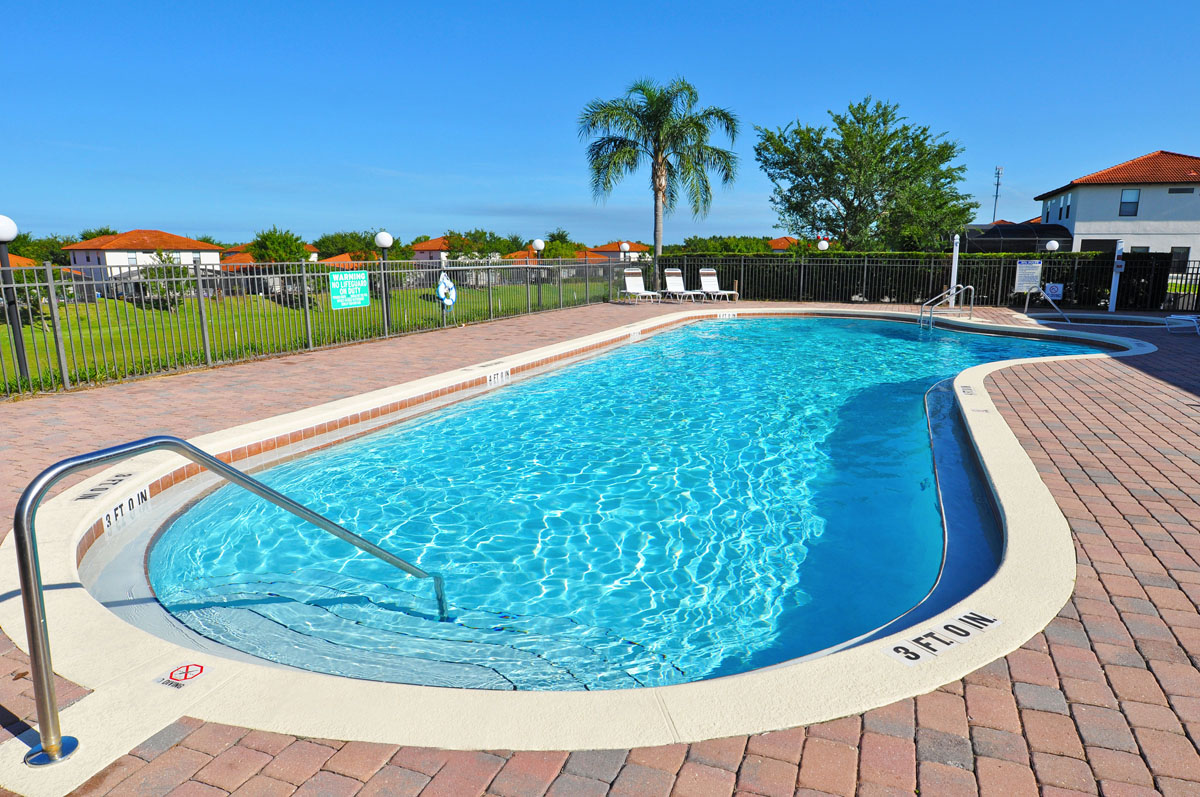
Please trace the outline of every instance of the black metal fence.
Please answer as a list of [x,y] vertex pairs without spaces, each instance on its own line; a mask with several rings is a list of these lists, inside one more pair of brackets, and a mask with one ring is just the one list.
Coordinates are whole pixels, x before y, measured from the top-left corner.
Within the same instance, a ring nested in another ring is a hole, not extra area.
[[[563,260],[513,264],[500,261],[414,261],[164,266],[134,268],[114,275],[49,266],[8,269],[0,327],[0,395],[9,396],[62,389],[222,362],[232,362],[526,313],[614,300],[623,284],[622,270],[632,263]],[[879,255],[795,258],[788,256],[673,256],[661,258],[659,268],[680,267],[688,288],[699,287],[699,268],[714,267],[723,288],[736,287],[744,300],[919,304],[941,293],[950,281],[950,257]],[[1117,309],[1198,311],[1200,262],[1172,263],[1168,255],[1128,254],[1118,293]],[[1064,283],[1063,307],[1107,309],[1112,273],[1112,260],[1070,254],[1042,256],[1044,281]],[[1020,305],[1026,297],[1012,292],[1019,257],[964,257],[960,260],[958,282],[975,286],[976,305]],[[332,284],[347,274],[358,274],[369,297],[363,306],[343,306]],[[443,271],[456,286],[457,300],[449,307],[436,294]],[[652,263],[638,262],[651,286]]]
[[[884,254],[876,255],[819,257],[759,256],[666,256],[660,259],[660,268],[681,268],[688,286],[699,284],[699,268],[715,268],[723,288],[736,284],[743,299],[785,301],[920,304],[939,295],[950,285],[952,264],[950,256],[900,257]],[[1042,254],[1007,258],[963,256],[959,262],[958,283],[975,286],[976,305],[1023,306],[1025,294],[1013,293],[1018,259],[1043,260],[1043,282],[1064,284],[1063,306],[1082,309],[1107,309],[1113,270],[1112,256],[1100,257]],[[1119,310],[1195,310],[1197,292],[1200,287],[1200,262],[1173,263],[1169,254],[1127,254],[1126,267],[1119,284],[1117,306]]]

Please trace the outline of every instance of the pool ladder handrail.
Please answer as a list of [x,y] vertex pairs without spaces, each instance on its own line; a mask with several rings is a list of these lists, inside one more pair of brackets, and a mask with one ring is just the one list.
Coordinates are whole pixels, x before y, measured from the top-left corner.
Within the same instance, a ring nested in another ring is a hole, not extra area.
[[74,473],[156,450],[169,450],[305,520],[412,576],[433,581],[440,622],[449,620],[443,578],[438,574],[428,572],[389,552],[280,493],[238,469],[177,437],[158,435],[65,459],[47,468],[30,482],[18,500],[14,517],[13,533],[17,555],[23,607],[29,645],[30,675],[33,684],[40,742],[25,755],[25,762],[32,766],[44,766],[64,760],[78,748],[78,740],[61,735],[52,669],[42,583],[34,523],[35,513],[51,487],[62,479]]
[[929,327],[934,328],[935,318],[935,312],[942,303],[949,303],[965,294],[970,298],[965,310],[963,304],[951,305],[952,309],[942,311],[943,314],[952,313],[960,315],[965,312],[969,319],[973,318],[973,314],[975,291],[973,285],[966,285],[958,284],[947,289],[937,296],[923,303],[919,311],[918,323],[921,328],[925,327],[926,310],[928,310]]

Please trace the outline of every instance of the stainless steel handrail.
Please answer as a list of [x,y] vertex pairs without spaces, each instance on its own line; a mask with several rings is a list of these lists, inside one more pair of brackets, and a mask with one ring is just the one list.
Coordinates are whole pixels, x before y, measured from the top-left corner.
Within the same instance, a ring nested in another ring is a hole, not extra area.
[[[934,313],[937,307],[944,301],[950,301],[965,294],[969,294],[970,304],[967,310],[968,318],[973,318],[973,314],[975,290],[973,285],[966,285],[958,284],[944,291],[937,296],[923,303],[919,311],[918,325],[924,327],[925,309],[929,310],[930,327],[934,327]],[[962,310],[954,310],[958,313],[965,312]]]
[[440,621],[449,619],[442,576],[428,572],[385,550],[287,497],[239,470],[177,437],[160,435],[65,459],[44,470],[27,486],[17,502],[13,531],[17,554],[22,600],[29,645],[30,667],[41,743],[26,753],[25,762],[33,767],[53,764],[68,757],[79,746],[75,737],[62,737],[57,707],[34,522],[35,512],[51,487],[63,478],[79,471],[156,450],[170,450],[305,520],[412,576],[433,579]]

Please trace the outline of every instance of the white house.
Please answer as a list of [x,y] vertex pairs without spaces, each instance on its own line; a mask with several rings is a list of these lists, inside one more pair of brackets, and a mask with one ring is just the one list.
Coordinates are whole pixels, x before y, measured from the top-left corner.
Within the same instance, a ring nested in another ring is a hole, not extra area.
[[220,270],[221,246],[207,243],[156,230],[133,230],[115,235],[106,235],[67,245],[62,248],[70,254],[72,267],[92,279],[100,281],[136,278],[142,268],[162,265],[157,255],[160,251],[176,265],[191,266],[198,263],[206,267],[205,271],[215,272]]
[[436,260],[443,261],[448,258],[449,246],[446,236],[442,236],[418,243],[413,245],[414,255],[414,260]]
[[1041,224],[1061,224],[1072,233],[1072,251],[1094,251],[1114,248],[1117,239],[1123,239],[1126,252],[1170,252],[1177,264],[1200,259],[1200,157],[1164,151],[1158,151],[1076,179],[1061,187],[1034,197],[1042,203]]
[[[609,260],[626,261],[638,261],[645,258],[649,258],[650,247],[641,243],[630,241],[623,242],[619,241],[614,241],[601,246],[589,248],[588,254],[592,256],[600,256]],[[621,252],[621,243],[627,243],[629,247],[629,252]]]

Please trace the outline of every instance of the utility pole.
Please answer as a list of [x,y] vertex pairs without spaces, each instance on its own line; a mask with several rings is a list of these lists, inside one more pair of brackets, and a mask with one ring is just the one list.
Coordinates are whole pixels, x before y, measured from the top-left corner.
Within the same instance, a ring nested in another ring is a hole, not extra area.
[[993,217],[992,222],[994,223],[996,219],[999,193],[1000,193],[1001,177],[1004,170],[1002,166],[996,166],[994,174],[995,178],[995,189],[993,213]]

